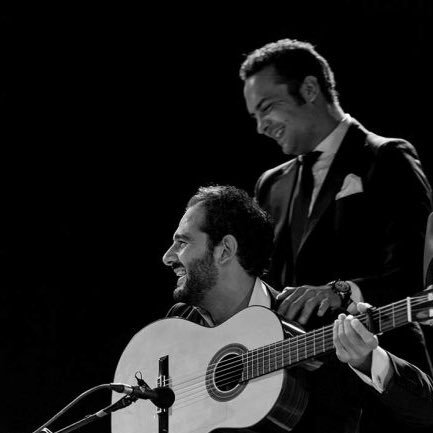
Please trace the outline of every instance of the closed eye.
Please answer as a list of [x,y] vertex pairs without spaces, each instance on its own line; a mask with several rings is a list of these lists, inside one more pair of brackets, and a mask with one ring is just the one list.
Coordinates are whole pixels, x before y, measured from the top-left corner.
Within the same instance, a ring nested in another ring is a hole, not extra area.
[[267,104],[262,106],[260,111],[262,112],[260,113],[266,114],[270,112],[273,106],[273,104],[271,103],[269,104]]
[[175,241],[175,245],[176,249],[181,249],[185,248],[188,244],[188,242],[184,240],[180,239],[176,239]]

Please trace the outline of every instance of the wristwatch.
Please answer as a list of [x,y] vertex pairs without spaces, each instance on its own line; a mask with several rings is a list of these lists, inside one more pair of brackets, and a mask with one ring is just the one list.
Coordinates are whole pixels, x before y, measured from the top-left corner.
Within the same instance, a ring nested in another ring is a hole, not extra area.
[[352,301],[351,296],[352,293],[350,284],[346,281],[345,281],[338,279],[327,283],[330,287],[336,294],[340,296],[341,300],[341,308],[347,311],[347,307],[351,304]]

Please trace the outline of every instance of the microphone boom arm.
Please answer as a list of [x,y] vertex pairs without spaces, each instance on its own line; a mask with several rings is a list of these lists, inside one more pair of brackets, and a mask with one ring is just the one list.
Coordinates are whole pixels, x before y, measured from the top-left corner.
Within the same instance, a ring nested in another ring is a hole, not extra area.
[[128,406],[137,400],[137,397],[129,395],[127,395],[122,398],[116,402],[97,412],[91,415],[89,415],[78,421],[64,428],[52,433],[68,433],[73,431],[77,429],[98,419],[100,419],[109,414],[123,408]]

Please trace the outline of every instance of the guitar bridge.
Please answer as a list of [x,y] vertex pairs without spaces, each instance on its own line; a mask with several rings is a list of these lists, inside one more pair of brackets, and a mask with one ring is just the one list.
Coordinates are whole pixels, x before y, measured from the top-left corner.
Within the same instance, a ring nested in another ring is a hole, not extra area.
[[[168,385],[169,377],[169,364],[168,355],[160,358],[159,361],[159,374],[157,380],[157,387],[164,387]],[[159,426],[158,433],[169,433],[169,408],[161,408],[157,407],[157,414],[159,418]]]

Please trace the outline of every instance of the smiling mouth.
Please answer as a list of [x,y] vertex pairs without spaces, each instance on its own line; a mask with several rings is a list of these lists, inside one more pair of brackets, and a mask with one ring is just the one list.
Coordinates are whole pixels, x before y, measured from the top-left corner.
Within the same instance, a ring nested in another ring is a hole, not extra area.
[[184,276],[179,277],[177,281],[177,286],[179,286],[183,285],[186,279],[186,275],[182,275]]
[[273,132],[272,137],[278,142],[280,142],[280,140],[283,136],[285,131],[285,128],[283,127],[279,127]]
[[187,275],[186,269],[180,266],[175,268],[174,267],[174,272],[178,278],[177,282],[177,286],[178,286],[182,285]]

